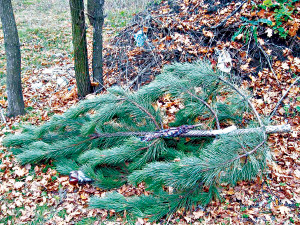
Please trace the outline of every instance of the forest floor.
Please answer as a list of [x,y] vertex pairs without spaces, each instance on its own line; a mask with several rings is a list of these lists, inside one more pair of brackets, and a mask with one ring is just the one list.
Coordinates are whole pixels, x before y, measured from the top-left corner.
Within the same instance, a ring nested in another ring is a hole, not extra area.
[[[264,7],[260,1],[252,1],[225,3],[231,1],[221,1],[221,5],[210,5],[208,1],[153,1],[148,10],[130,17],[134,11],[139,11],[146,6],[147,1],[107,1],[107,15],[105,27],[104,56],[104,86],[121,85],[136,89],[141,85],[148,83],[159,73],[165,64],[199,60],[209,60],[216,68],[219,54],[225,48],[232,59],[232,78],[239,86],[249,90],[253,97],[252,101],[261,115],[266,118],[270,115],[286,91],[291,87],[272,118],[274,124],[291,124],[293,132],[286,134],[272,134],[268,139],[273,160],[268,165],[268,172],[261,178],[248,182],[241,182],[235,187],[223,186],[223,202],[213,201],[206,208],[198,207],[191,211],[179,211],[170,218],[161,221],[157,224],[237,224],[300,224],[300,87],[295,81],[299,79],[300,65],[299,37],[300,17],[300,3],[294,3],[289,6]],[[68,8],[68,1],[33,1],[14,1],[14,9],[20,37],[22,56],[22,73],[23,91],[27,114],[16,118],[1,120],[0,143],[6,133],[19,133],[22,125],[37,125],[49,120],[52,115],[64,112],[77,102],[72,55],[70,18]],[[69,184],[69,178],[58,174],[51,165],[20,165],[9,151],[0,144],[0,224],[151,224],[146,220],[126,221],[126,215],[104,210],[88,208],[89,197],[95,195],[105,195],[104,191],[90,185],[76,186]],[[2,33],[0,33],[0,102],[2,115],[7,107],[4,78],[5,70],[5,58]],[[136,47],[134,36],[141,29],[147,37],[142,47]],[[133,194],[137,191],[132,186],[124,185],[117,191],[120,193]],[[89,54],[91,54],[91,28],[88,28]],[[280,25],[281,12],[286,19]],[[233,15],[229,15],[241,5],[240,9]],[[261,19],[268,18],[272,25]],[[224,25],[218,26],[229,16]],[[172,109],[172,101],[168,107]],[[139,6],[133,8],[138,2]]]

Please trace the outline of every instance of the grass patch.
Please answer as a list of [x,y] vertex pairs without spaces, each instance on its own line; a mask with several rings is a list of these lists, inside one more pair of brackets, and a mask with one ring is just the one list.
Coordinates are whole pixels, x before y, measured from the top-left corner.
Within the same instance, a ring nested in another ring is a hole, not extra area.
[[[17,0],[13,2],[13,7],[19,34],[21,47],[22,67],[22,74],[30,73],[34,69],[39,69],[55,65],[58,55],[62,55],[67,57],[72,58],[72,42],[71,23],[68,0],[55,0],[50,2],[46,0]],[[117,31],[128,24],[131,19],[133,14],[143,10],[148,5],[153,1],[150,0],[105,0],[105,12],[106,16],[105,21],[105,25]],[[4,45],[3,35],[1,26],[0,35],[0,85],[5,84],[5,77],[6,65]]]
[[[45,0],[17,0],[13,2],[13,7],[18,30],[21,48],[22,66],[22,75],[37,68],[48,67],[55,65],[55,60],[58,54],[69,56],[71,55],[71,29],[69,8],[67,0],[60,1],[58,0],[49,2]],[[0,35],[0,84],[3,85],[6,71],[6,61],[2,28],[1,26]]]
[[76,223],[74,224],[77,225],[88,225],[93,224],[98,221],[101,221],[101,218],[93,217],[87,217],[89,218],[84,218]]

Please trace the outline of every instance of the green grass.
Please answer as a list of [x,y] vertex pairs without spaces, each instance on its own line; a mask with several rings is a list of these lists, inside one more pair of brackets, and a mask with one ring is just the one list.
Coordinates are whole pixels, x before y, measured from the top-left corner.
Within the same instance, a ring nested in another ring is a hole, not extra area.
[[[39,68],[48,67],[54,65],[56,59],[58,54],[62,54],[67,56],[71,56],[71,32],[70,17],[68,9],[68,0],[58,0],[49,2],[45,0],[17,0],[13,2],[13,7],[18,30],[21,47],[22,65],[22,75],[36,68],[41,69]],[[0,85],[4,85],[5,69],[6,62],[5,59],[4,43],[2,30],[1,26],[0,35]]]
[[[52,1],[42,0],[15,0],[13,3],[14,12],[18,29],[21,47],[22,63],[22,74],[29,73],[34,69],[39,69],[52,66],[54,65],[58,55],[72,57],[72,39],[69,6],[68,0],[56,0]],[[146,6],[152,2],[151,0],[106,0],[105,5],[105,13],[107,16],[105,20],[105,25],[115,30],[114,34],[123,27],[126,26],[131,19],[133,14],[143,10]],[[5,71],[5,56],[3,34],[0,26],[0,85],[4,85]]]
[[107,0],[105,3],[105,13],[107,16],[105,22],[105,24],[112,27],[117,29],[125,26],[129,23],[132,18],[132,15],[139,12],[147,7],[152,1],[150,0],[114,0],[116,1],[111,0]]
[[79,225],[88,225],[93,224],[98,221],[101,221],[101,218],[94,217],[90,217],[88,218],[84,218],[76,223],[74,224]]

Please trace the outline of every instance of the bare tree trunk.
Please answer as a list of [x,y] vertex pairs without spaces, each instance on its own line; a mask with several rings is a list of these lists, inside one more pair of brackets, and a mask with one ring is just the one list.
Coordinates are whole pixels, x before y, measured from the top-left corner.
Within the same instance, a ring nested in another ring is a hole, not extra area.
[[8,107],[7,116],[12,117],[19,115],[25,114],[21,82],[21,59],[19,38],[16,24],[14,16],[12,7],[11,0],[0,0],[0,13],[2,24],[4,36],[5,49],[7,62],[7,78],[6,76],[7,87]]
[[88,94],[92,92],[92,88],[90,79],[89,74],[88,65],[87,50],[86,35],[86,31],[84,11],[84,5],[83,0],[69,0],[72,20],[72,26],[73,46],[74,52],[75,70],[75,74],[78,92],[78,97],[81,98],[85,97]]
[[98,87],[97,85],[95,91],[101,91],[103,86],[103,58],[102,58],[103,40],[102,33],[103,29],[104,17],[103,10],[104,0],[88,0],[88,6],[87,4],[88,12],[88,17],[90,22],[93,27],[93,56],[92,63],[93,77],[93,81],[99,83]]

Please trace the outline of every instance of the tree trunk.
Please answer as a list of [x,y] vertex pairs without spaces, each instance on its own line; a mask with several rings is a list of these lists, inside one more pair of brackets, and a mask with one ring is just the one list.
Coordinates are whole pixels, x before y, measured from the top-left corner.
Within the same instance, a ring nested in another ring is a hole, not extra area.
[[93,77],[93,81],[99,83],[95,90],[97,92],[102,90],[103,84],[103,60],[102,56],[103,42],[102,33],[103,29],[104,17],[103,10],[104,0],[88,0],[88,17],[90,22],[93,27],[93,56],[92,63]]
[[75,74],[78,92],[78,97],[81,98],[85,97],[88,94],[92,92],[92,88],[90,79],[89,74],[88,65],[87,50],[86,35],[86,31],[84,11],[84,5],[83,0],[69,0],[72,20],[72,26],[73,46],[74,52],[75,70]]
[[11,0],[0,0],[0,13],[2,24],[4,36],[5,49],[7,62],[7,78],[6,76],[7,89],[8,105],[7,116],[12,117],[19,115],[25,114],[21,82],[21,59],[19,38],[16,24],[14,16],[12,7]]

